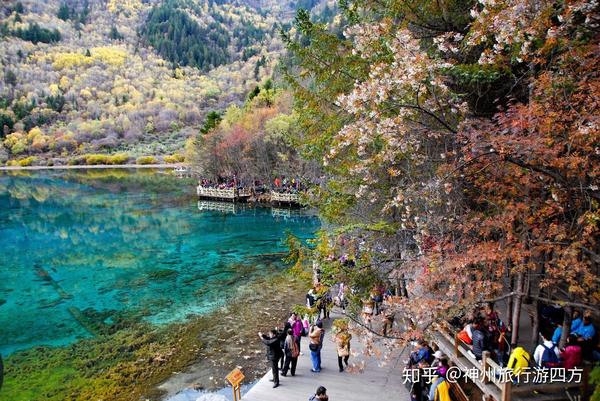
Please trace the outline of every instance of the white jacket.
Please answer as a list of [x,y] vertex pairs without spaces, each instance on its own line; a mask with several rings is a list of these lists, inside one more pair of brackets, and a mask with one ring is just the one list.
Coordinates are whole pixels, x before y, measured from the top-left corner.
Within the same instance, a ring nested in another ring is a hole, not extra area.
[[550,340],[546,340],[543,344],[539,344],[536,348],[534,352],[534,360],[538,366],[541,366],[542,358],[543,354],[545,350],[544,346],[545,346],[551,350],[553,346],[557,357],[560,357],[560,352],[557,346],[555,346],[553,342]]

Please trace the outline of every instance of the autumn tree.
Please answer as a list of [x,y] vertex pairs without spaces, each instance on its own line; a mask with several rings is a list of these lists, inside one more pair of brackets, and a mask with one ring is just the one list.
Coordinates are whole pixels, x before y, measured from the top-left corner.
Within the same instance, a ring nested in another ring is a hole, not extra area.
[[556,8],[554,3],[521,1],[482,3],[456,1],[436,2],[423,0],[412,6],[400,1],[377,4],[358,1],[342,3],[347,25],[341,39],[300,11],[295,26],[302,36],[297,39],[283,33],[297,67],[288,69],[288,79],[295,92],[301,127],[298,141],[305,155],[320,160],[327,173],[326,182],[314,189],[314,198],[324,217],[339,226],[335,232],[322,232],[321,243],[313,256],[322,264],[326,282],[348,282],[365,298],[376,282],[401,282],[408,296],[398,308],[422,329],[435,322],[469,311],[473,306],[485,300],[510,298],[515,342],[521,302],[526,295],[539,300],[589,308],[598,304],[597,183],[598,160],[593,144],[598,142],[595,94],[598,76],[591,67],[597,59],[597,38],[592,34],[595,10],[582,1]]

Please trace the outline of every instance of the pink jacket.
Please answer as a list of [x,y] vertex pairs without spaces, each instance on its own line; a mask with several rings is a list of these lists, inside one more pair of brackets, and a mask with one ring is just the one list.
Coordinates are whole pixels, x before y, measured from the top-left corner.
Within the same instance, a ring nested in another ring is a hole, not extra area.
[[566,369],[571,369],[577,366],[580,367],[582,363],[581,347],[577,345],[568,345],[565,349],[561,354],[561,358],[563,361],[563,367]]
[[303,329],[303,325],[301,321],[299,320],[295,320],[292,324],[292,331],[294,336],[297,337],[301,336],[302,334]]

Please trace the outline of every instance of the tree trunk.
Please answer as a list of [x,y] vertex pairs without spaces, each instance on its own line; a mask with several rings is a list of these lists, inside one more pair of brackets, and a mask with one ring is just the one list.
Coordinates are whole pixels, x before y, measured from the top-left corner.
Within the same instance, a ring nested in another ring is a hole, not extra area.
[[511,346],[513,348],[517,345],[518,341],[519,325],[521,310],[523,294],[524,278],[524,273],[518,273],[514,299],[512,319],[512,325]]
[[539,301],[535,298],[532,305],[533,307],[532,326],[531,341],[531,345],[530,349],[535,349],[536,344],[537,346],[537,341],[539,329]]
[[563,320],[561,337],[559,343],[559,350],[565,347],[567,339],[570,333],[571,324],[572,318],[572,306],[564,306],[564,316]]
[[[504,316],[504,320],[506,324],[510,324],[511,319],[512,315],[513,300],[514,296],[512,296],[507,299],[506,300],[506,310]],[[512,289],[513,283],[512,277],[508,276],[508,291],[509,293]]]

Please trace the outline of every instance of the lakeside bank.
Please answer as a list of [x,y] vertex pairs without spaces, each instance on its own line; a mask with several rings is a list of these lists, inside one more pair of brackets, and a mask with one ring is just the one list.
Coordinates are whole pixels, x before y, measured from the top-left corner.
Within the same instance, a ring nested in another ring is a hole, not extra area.
[[166,169],[184,166],[183,164],[125,164],[121,165],[71,165],[49,166],[0,166],[0,171],[30,171],[53,170],[71,170],[94,169]]
[[21,401],[47,400],[52,401],[101,399],[105,401],[128,401],[132,399],[146,399],[157,401],[170,397],[188,388],[212,391],[228,386],[224,377],[235,366],[242,368],[249,382],[260,378],[268,368],[263,344],[256,340],[256,331],[266,331],[282,322],[293,305],[301,303],[308,284],[285,273],[276,273],[272,276],[260,278],[250,283],[240,283],[237,289],[222,295],[230,301],[222,307],[205,315],[191,316],[187,322],[171,324],[163,327],[152,326],[135,319],[128,321],[126,315],[118,318],[107,332],[97,338],[82,340],[66,347],[40,347],[16,353],[5,359],[5,382],[0,395],[0,400]]

